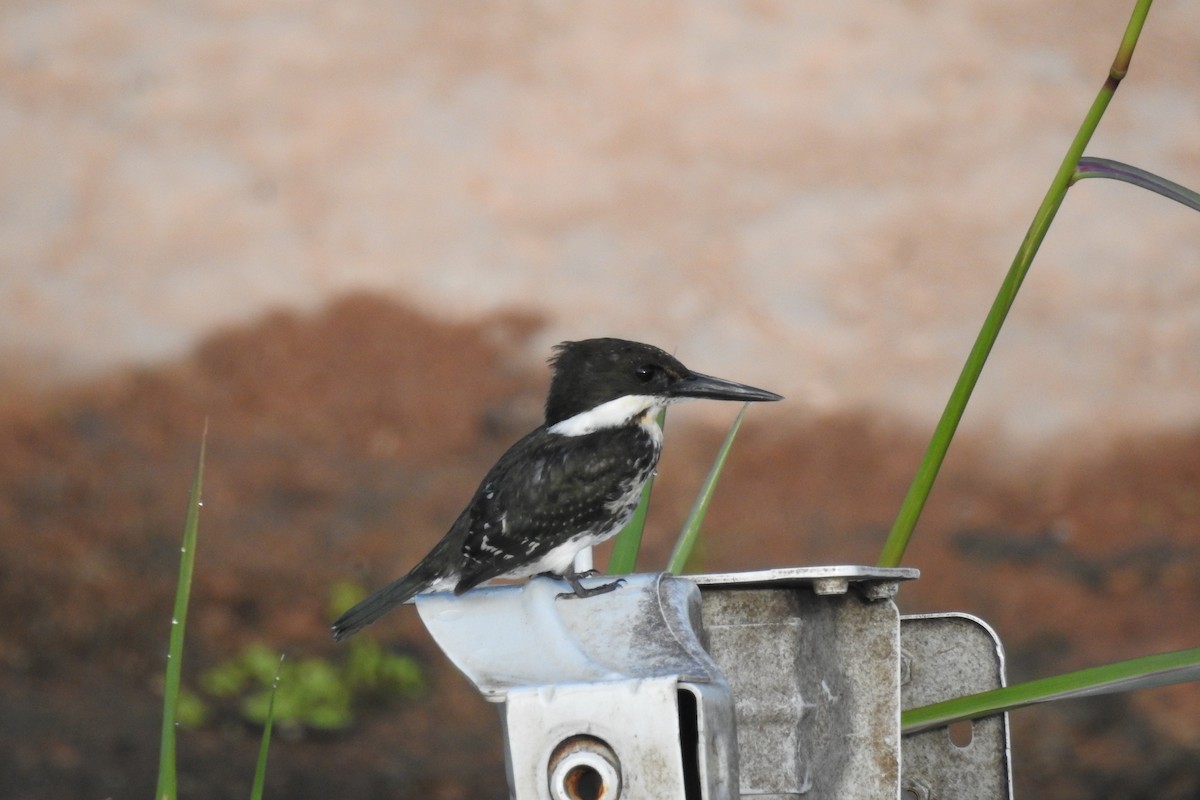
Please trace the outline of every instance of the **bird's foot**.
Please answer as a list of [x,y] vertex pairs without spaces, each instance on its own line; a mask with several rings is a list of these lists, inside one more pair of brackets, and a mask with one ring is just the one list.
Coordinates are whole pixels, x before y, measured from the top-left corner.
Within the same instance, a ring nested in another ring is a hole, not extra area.
[[557,594],[557,599],[585,598],[614,591],[626,582],[623,578],[604,584],[590,588],[586,587],[580,582],[580,578],[593,577],[600,573],[596,570],[589,570],[582,573],[569,573],[561,577],[571,585],[573,591]]
[[[537,574],[535,577],[546,577],[558,580],[570,580],[570,578],[555,572],[550,571],[546,571]],[[582,572],[574,573],[574,578],[589,578],[596,577],[602,573],[596,569],[590,569]]]

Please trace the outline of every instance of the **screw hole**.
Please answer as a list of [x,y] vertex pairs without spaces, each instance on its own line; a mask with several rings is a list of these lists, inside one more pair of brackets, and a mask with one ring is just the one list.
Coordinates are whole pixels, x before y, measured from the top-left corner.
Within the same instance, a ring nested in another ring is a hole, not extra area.
[[581,764],[570,769],[564,778],[564,786],[570,800],[600,800],[604,796],[605,788],[603,778],[596,769],[586,764]]
[[973,738],[973,723],[970,719],[950,724],[947,729],[947,733],[951,743],[960,748],[965,748],[971,745]]
[[574,735],[560,742],[551,754],[548,764],[549,794],[553,800],[619,800],[621,793],[621,779],[619,761],[611,747],[602,740],[588,735]]

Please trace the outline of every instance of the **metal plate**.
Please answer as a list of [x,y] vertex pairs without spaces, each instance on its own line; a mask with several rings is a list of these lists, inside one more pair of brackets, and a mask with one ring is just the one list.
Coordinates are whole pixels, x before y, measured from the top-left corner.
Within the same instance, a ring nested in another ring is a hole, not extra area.
[[772,583],[707,584],[702,587],[705,636],[710,652],[732,687],[736,714],[741,797],[757,800],[869,800],[896,796],[899,779],[899,615],[892,601],[868,602],[856,592],[822,596],[812,591],[811,569],[800,580],[778,575]]
[[[1005,681],[1003,648],[994,631],[985,622],[965,613],[901,616],[900,627],[902,653],[901,694],[903,708],[913,708],[1003,686]],[[902,800],[932,800],[937,797],[959,800],[1012,800],[1007,713],[974,722],[909,735],[902,738]]]
[[685,576],[703,587],[751,588],[764,586],[779,587],[810,587],[817,595],[845,594],[852,585],[865,597],[872,600],[890,599],[896,595],[899,582],[919,578],[919,570],[912,568],[887,568],[856,565],[820,566],[796,567],[729,573],[691,575]]

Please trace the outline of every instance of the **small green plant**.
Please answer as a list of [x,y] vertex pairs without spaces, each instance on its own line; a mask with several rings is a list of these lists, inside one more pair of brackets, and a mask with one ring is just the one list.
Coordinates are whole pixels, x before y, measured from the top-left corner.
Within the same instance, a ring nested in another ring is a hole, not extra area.
[[[235,658],[205,672],[199,682],[208,698],[238,698],[240,715],[247,721],[264,726],[251,793],[252,800],[262,800],[269,745],[275,721],[296,729],[337,730],[351,724],[353,701],[366,696],[382,699],[417,696],[425,692],[425,679],[415,658],[386,653],[375,640],[364,636],[353,641],[341,666],[316,657],[289,663],[262,643],[251,645]],[[156,800],[177,800],[176,739],[178,727],[198,727],[213,718],[209,699],[182,686],[182,654],[198,534],[206,434],[204,433],[189,498],[167,659]],[[360,586],[339,583],[332,589],[332,604],[340,610],[353,604],[364,594]]]
[[[201,693],[191,693],[195,704],[204,710],[197,720],[202,724],[211,718],[208,708],[211,700],[235,701],[238,715],[247,722],[257,725],[266,724],[274,692],[274,719],[291,732],[342,730],[354,722],[354,704],[366,696],[381,701],[416,698],[426,691],[425,677],[417,661],[413,657],[386,652],[372,637],[362,636],[353,640],[342,659],[336,662],[323,658],[306,658],[279,665],[277,655],[263,643],[251,644],[235,657],[206,671],[199,680]],[[353,604],[363,594],[361,588],[341,583],[333,589],[333,606],[343,608]]]

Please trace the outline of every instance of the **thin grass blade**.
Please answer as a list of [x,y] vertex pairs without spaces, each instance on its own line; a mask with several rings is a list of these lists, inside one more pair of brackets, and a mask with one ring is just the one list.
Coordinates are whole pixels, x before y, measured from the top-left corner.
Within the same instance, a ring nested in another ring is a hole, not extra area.
[[1184,682],[1200,680],[1200,647],[1187,650],[1152,655],[1014,685],[903,711],[901,717],[902,734],[911,734],[965,720],[976,719],[1039,703],[1160,687]]
[[262,800],[264,788],[269,746],[273,725],[276,694],[278,689],[284,656],[281,654],[275,674],[269,699],[267,713],[255,771],[254,781],[252,789],[251,800]]
[[[643,488],[639,504],[632,518],[615,538],[608,565],[607,574],[613,575],[630,574],[635,570],[643,534],[654,478],[653,474]],[[661,429],[665,423],[666,409],[659,413],[657,421]]]
[[158,778],[155,797],[159,800],[175,800],[177,794],[176,773],[176,741],[177,711],[181,684],[182,656],[185,634],[185,626],[194,566],[198,528],[207,428],[206,424],[190,493],[184,531],[179,573],[169,641],[164,687],[164,702]]
[[1020,287],[1075,177],[1077,166],[1129,66],[1130,61],[1151,4],[1151,0],[1138,0],[1133,11],[1107,79],[1098,93],[1073,139],[1032,221],[967,358],[891,529],[877,563],[884,568],[899,566],[969,400]]
[[1090,178],[1104,178],[1126,182],[1155,193],[1184,205],[1196,211],[1200,211],[1200,194],[1179,184],[1145,170],[1114,160],[1090,157],[1080,158],[1071,183]]
[[676,542],[665,571],[676,574],[682,574],[698,540],[701,528],[718,481],[723,470],[734,439],[743,419],[749,404],[744,403],[728,432],[704,483],[694,503],[691,511]]

